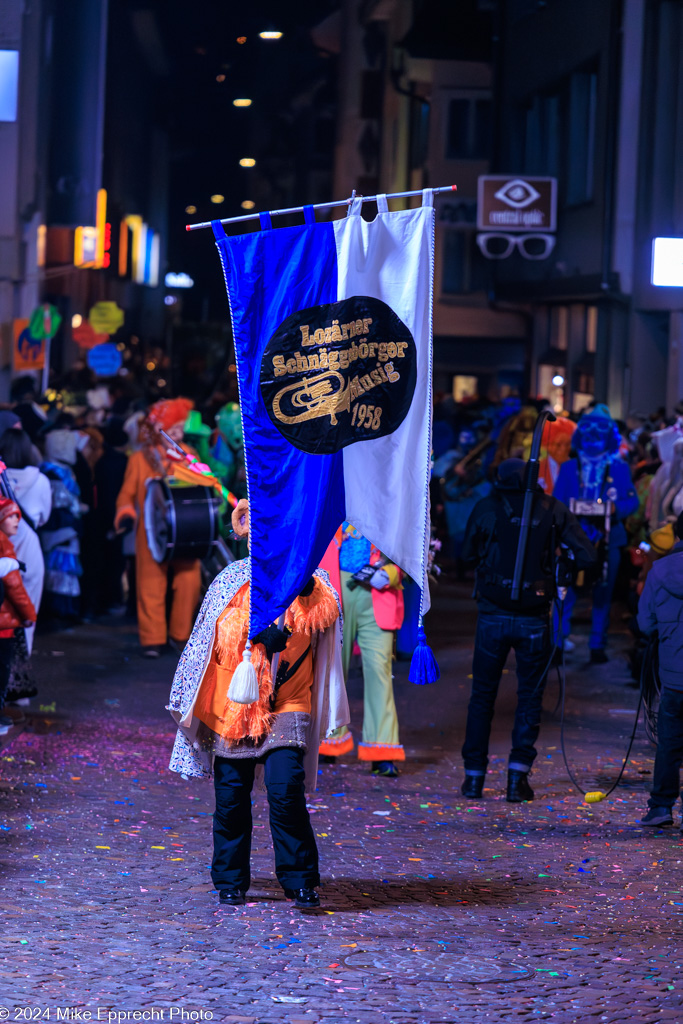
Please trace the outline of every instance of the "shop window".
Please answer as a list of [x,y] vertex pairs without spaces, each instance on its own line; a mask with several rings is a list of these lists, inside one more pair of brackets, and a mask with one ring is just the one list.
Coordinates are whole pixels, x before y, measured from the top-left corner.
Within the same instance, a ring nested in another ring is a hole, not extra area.
[[549,338],[549,347],[563,351],[567,351],[568,343],[569,308],[565,306],[552,307],[549,322],[550,337]]
[[468,399],[475,399],[478,395],[478,380],[477,376],[459,375],[453,376],[452,391],[454,401],[458,403]]

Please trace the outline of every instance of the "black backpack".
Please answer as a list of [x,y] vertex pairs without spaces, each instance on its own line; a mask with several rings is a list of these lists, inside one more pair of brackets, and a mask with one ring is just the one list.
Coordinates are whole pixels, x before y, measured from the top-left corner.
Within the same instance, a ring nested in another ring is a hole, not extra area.
[[521,515],[524,496],[522,492],[514,492],[515,501],[508,492],[496,491],[493,496],[495,504],[495,525],[477,570],[477,594],[503,609],[517,612],[545,608],[555,595],[554,565],[555,531],[552,505],[542,493],[535,494],[532,509],[532,523],[530,528],[523,570],[522,588],[519,600],[513,602],[511,592],[521,526]]

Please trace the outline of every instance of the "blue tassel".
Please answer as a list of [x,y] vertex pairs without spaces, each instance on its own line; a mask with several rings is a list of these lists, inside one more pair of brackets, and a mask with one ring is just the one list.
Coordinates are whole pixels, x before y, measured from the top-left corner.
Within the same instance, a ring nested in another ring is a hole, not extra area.
[[410,681],[418,685],[426,685],[436,682],[440,677],[440,671],[433,653],[427,642],[421,621],[418,630],[418,642],[412,657],[409,675]]

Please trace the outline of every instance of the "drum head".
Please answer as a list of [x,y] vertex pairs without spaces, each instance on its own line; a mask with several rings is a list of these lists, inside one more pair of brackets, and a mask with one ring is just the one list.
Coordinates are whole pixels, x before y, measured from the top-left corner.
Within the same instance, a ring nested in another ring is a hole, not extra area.
[[156,562],[161,563],[167,559],[173,547],[174,541],[172,534],[173,518],[171,514],[172,502],[168,486],[164,480],[149,480],[147,484],[147,491],[144,508],[144,519],[146,535],[149,549],[152,556]]

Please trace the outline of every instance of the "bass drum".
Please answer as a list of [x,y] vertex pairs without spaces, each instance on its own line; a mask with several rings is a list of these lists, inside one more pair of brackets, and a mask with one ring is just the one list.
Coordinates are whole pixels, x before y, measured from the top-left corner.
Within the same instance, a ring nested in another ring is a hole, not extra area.
[[171,486],[163,479],[148,480],[144,508],[144,518],[147,541],[152,557],[159,563],[175,560],[205,559],[213,550],[219,538],[218,506],[221,502],[212,488],[205,486]]

